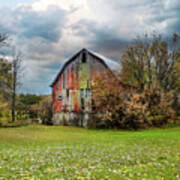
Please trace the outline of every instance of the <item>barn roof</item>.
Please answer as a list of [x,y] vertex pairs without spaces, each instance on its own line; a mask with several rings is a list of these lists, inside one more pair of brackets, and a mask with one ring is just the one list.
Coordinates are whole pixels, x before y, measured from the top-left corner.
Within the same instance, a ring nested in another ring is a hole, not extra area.
[[82,51],[86,51],[90,54],[98,58],[99,59],[101,59],[104,63],[111,71],[115,70],[119,70],[120,64],[100,54],[89,49],[83,49],[81,50],[70,58],[70,59],[67,60],[60,70],[58,74],[55,79],[51,85],[51,88],[57,80],[59,76],[63,71],[67,65],[77,57]]
[[99,58],[102,59],[111,70],[119,70],[120,64],[116,62],[115,61],[108,58],[98,53],[91,50],[87,49],[87,51]]

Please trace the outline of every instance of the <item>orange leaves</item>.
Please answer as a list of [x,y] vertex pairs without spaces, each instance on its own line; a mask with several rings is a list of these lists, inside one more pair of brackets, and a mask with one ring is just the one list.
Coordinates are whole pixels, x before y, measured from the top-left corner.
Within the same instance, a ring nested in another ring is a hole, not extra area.
[[166,93],[157,86],[156,88],[155,86],[151,89],[146,89],[143,91],[139,92],[139,90],[125,85],[117,80],[116,78],[112,78],[112,76],[102,75],[98,76],[93,84],[93,94],[92,99],[93,97],[96,113],[100,113],[103,115],[99,119],[100,125],[103,122],[111,126],[121,127],[126,128],[133,128],[135,129],[141,126],[139,125],[143,123],[143,127],[153,125],[153,123],[148,121],[152,116],[160,117],[162,124],[167,122],[167,118],[171,117],[174,113],[171,107],[172,101],[172,97],[171,93]]

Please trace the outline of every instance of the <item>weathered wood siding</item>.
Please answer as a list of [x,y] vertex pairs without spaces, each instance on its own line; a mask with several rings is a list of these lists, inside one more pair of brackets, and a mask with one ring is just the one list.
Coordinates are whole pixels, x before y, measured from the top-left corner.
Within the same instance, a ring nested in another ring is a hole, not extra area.
[[90,120],[91,108],[91,82],[93,81],[97,74],[102,73],[100,72],[108,71],[107,67],[102,61],[88,53],[88,51],[82,51],[78,56],[65,66],[65,67],[60,73],[52,87],[53,101],[53,123],[59,125],[57,124],[70,125],[75,125],[86,126]]

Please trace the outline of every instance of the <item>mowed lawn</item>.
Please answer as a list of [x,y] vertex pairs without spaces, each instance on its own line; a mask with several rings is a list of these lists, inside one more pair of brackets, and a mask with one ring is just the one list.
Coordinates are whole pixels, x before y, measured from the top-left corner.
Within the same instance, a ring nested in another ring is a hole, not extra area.
[[140,180],[144,179],[161,180],[171,180],[180,179],[180,127],[169,128],[165,129],[156,129],[137,131],[93,130],[74,127],[56,127],[31,125],[26,127],[16,128],[0,128],[0,179],[41,179],[45,180],[58,179],[119,179],[125,179]]

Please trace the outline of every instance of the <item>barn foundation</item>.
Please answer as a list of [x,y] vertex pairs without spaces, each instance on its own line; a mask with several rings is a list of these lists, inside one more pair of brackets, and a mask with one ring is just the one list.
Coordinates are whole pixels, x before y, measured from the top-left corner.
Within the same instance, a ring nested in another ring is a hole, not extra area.
[[59,112],[61,113],[57,113],[53,115],[53,120],[52,118],[53,125],[58,125],[71,126],[75,126],[88,127],[91,123],[91,115],[92,117],[91,113],[87,112],[81,113],[83,112],[74,113],[76,112]]

